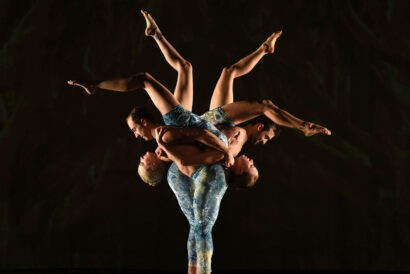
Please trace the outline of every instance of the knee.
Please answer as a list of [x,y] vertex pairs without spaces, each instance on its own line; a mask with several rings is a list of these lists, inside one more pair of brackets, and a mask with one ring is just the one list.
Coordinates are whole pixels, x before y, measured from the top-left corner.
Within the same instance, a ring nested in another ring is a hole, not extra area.
[[184,66],[182,67],[186,70],[192,70],[192,64],[189,62],[185,60],[182,65]]
[[185,60],[184,60],[179,63],[180,69],[186,71],[184,72],[188,72],[192,71],[192,64],[189,62]]
[[208,223],[205,224],[201,223],[196,223],[194,229],[195,229],[195,233],[200,236],[205,238],[210,235],[211,235],[211,233],[213,225],[212,225]]
[[233,65],[229,66],[225,66],[222,71],[222,73],[228,76],[234,76],[236,71],[237,71],[237,69],[236,65]]
[[271,100],[267,99],[263,99],[265,100],[260,101],[260,103],[263,107],[264,110],[276,108],[276,107]]
[[133,76],[134,77],[140,80],[145,81],[149,81],[155,78],[149,73],[147,72],[140,72],[142,73],[138,73]]
[[133,87],[137,84],[138,84],[143,87],[145,87],[150,83],[153,81],[154,77],[150,74],[147,72],[142,72],[135,74],[130,77],[131,78],[130,81],[127,82],[127,88],[129,88]]

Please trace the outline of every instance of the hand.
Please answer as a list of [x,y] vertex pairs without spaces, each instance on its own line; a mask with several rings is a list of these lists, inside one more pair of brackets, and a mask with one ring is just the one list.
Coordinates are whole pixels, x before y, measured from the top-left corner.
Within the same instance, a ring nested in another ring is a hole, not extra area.
[[231,151],[229,150],[226,154],[225,152],[224,159],[224,163],[225,167],[229,167],[233,165],[235,161],[235,160]]
[[156,138],[156,142],[157,140],[158,144],[162,144],[163,143],[162,138],[162,137],[166,132],[167,130],[168,132],[168,127],[166,126],[160,126],[155,129],[155,130],[157,134]]
[[310,122],[308,122],[307,121],[302,124],[304,128],[304,132],[305,136],[311,136],[320,133],[327,135],[331,135],[331,131],[324,127]]
[[161,146],[158,146],[155,151],[155,152],[158,157],[163,156],[165,156],[165,151],[163,150]]
[[155,152],[158,157],[161,161],[172,162],[172,160],[168,158],[168,156],[164,148],[160,143],[159,145],[156,149]]

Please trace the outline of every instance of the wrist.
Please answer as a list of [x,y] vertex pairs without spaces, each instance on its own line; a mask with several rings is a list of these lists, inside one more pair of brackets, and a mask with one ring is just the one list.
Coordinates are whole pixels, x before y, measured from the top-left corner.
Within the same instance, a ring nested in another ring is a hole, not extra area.
[[299,126],[299,129],[304,132],[306,129],[308,122],[306,121],[302,121]]

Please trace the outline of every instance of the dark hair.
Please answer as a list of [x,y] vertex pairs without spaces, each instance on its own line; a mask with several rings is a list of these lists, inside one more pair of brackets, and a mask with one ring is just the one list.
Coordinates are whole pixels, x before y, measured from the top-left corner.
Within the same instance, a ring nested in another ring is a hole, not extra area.
[[256,183],[259,178],[259,175],[255,176],[250,174],[250,173],[245,172],[241,174],[237,174],[233,173],[230,169],[226,170],[225,169],[225,173],[228,185],[232,187],[237,190],[241,189],[245,189],[252,188]]
[[275,123],[265,116],[259,116],[249,121],[244,123],[243,125],[254,124],[260,123],[263,124],[264,128],[264,130],[269,130],[271,127],[275,134],[275,137],[278,137],[281,131],[281,128]]
[[154,116],[151,111],[147,108],[142,106],[135,106],[131,111],[127,117],[131,117],[132,121],[135,123],[139,124],[140,120],[141,119],[143,118],[148,120],[152,122],[155,122],[155,120]]
[[239,175],[233,173],[231,174],[230,183],[231,185],[235,186],[236,189],[245,189],[253,187],[256,183],[259,177],[258,175],[256,176],[252,175],[248,173],[243,173]]

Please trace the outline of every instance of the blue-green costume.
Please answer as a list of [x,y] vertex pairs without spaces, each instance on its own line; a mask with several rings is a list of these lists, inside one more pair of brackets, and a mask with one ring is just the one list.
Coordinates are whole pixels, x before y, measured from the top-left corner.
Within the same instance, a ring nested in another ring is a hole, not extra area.
[[[170,186],[177,198],[178,202],[190,225],[190,230],[187,244],[189,265],[199,265],[200,273],[204,273],[211,272],[211,259],[213,250],[212,233],[212,228],[217,218],[221,201],[227,187],[224,170],[220,164],[206,165],[199,166],[192,176],[189,177],[180,172],[176,164],[174,163],[169,167],[167,179]],[[226,144],[228,144],[227,137],[212,124],[221,124],[234,125],[229,119],[221,108],[217,108],[206,113],[201,117],[186,110],[182,106],[178,106],[171,111],[163,116],[165,125],[206,129],[213,133]]]

